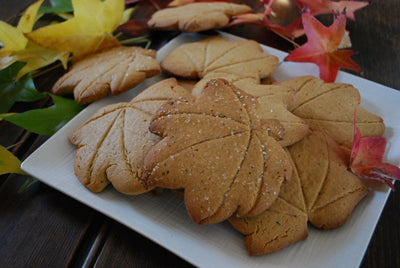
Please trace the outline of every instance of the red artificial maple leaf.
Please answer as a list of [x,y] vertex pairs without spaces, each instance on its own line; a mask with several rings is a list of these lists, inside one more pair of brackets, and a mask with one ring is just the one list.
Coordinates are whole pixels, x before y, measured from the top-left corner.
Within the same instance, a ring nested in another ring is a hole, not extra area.
[[338,73],[339,69],[344,68],[350,69],[358,72],[362,69],[349,57],[355,53],[351,50],[338,48],[343,39],[345,33],[346,17],[343,13],[336,17],[332,25],[328,27],[326,27],[310,14],[306,12],[302,14],[303,26],[308,40],[304,45],[294,50],[286,59],[287,61],[302,62],[310,62],[318,65],[320,74],[320,78],[327,82],[334,82]]
[[301,18],[296,19],[290,24],[286,26],[283,26],[272,22],[265,13],[246,13],[235,16],[228,26],[231,26],[241,24],[245,24],[247,23],[264,27],[268,28],[279,35],[291,38],[296,38],[304,35],[304,31]]
[[266,15],[270,15],[273,11],[271,5],[272,7],[272,4],[277,0],[261,0],[259,5],[260,7],[264,6],[265,9],[264,14]]
[[363,179],[370,179],[380,181],[385,183],[393,189],[394,187],[392,183],[393,180],[400,180],[400,168],[388,163],[382,163],[387,141],[385,137],[362,137],[359,129],[356,125],[356,110],[355,112],[353,125],[354,129],[353,144],[350,159],[350,168],[354,174]]
[[319,0],[295,0],[300,10],[304,8],[312,15],[326,14],[339,12],[346,11],[346,16],[351,19],[355,21],[354,12],[370,4],[370,2],[366,1],[341,1]]
[[147,35],[149,32],[149,28],[147,24],[148,19],[132,19],[123,24],[120,25],[116,30],[116,32],[120,32],[134,36],[140,36]]
[[297,38],[301,36],[305,33],[301,17],[296,18],[293,22],[286,26],[279,25],[274,23],[269,20],[268,19],[264,21],[264,24],[271,29],[271,30],[279,35],[285,36],[291,38]]

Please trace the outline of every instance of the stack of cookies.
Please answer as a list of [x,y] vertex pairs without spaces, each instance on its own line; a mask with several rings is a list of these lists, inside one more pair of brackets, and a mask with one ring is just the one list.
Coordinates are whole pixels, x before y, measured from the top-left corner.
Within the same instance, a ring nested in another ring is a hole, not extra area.
[[[70,140],[77,148],[74,166],[76,177],[92,192],[101,192],[110,182],[117,191],[126,194],[140,194],[161,188],[182,191],[188,214],[196,224],[213,224],[228,220],[233,227],[246,236],[245,243],[250,255],[268,254],[307,237],[309,222],[316,227],[324,229],[336,228],[345,223],[354,208],[368,191],[360,179],[348,170],[348,162],[352,141],[354,109],[361,99],[358,91],[349,84],[328,84],[315,77],[301,77],[279,83],[271,83],[271,76],[277,67],[278,58],[264,53],[260,45],[254,41],[227,41],[220,37],[211,37],[198,42],[184,44],[171,52],[160,64],[160,70],[171,77],[152,85],[129,102],[109,105],[101,109],[71,135]],[[381,118],[358,107],[356,122],[363,136],[381,136],[384,131],[384,124]]]

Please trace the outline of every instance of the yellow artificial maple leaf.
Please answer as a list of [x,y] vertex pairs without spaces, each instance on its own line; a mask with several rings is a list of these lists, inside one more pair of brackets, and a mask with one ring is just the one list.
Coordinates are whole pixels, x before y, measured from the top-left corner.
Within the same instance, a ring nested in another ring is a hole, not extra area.
[[39,8],[44,0],[39,0],[28,7],[21,17],[16,28],[0,20],[0,39],[3,47],[0,51],[0,69],[4,69],[16,61],[26,62],[26,64],[19,72],[16,78],[17,80],[25,74],[50,64],[57,60],[60,60],[65,68],[67,67],[69,52],[62,52],[44,48],[35,44],[25,37],[25,34],[31,32],[34,24],[42,16],[37,14]]
[[0,175],[11,173],[26,174],[25,172],[21,170],[20,165],[21,165],[21,161],[15,156],[5,148],[2,146],[0,146]]
[[[39,17],[36,15],[39,8],[43,1],[44,0],[40,0],[27,8],[27,9],[21,17],[17,27],[14,27],[0,20],[0,38],[3,48],[0,49],[0,57],[2,57],[1,63],[5,62],[2,58],[8,57],[13,58],[9,56],[14,53],[12,52],[24,50],[29,40],[24,36],[24,33],[30,32],[34,24]],[[9,58],[7,62],[12,61]],[[32,57],[32,55],[28,55],[28,57]],[[20,59],[22,54],[21,53],[19,57]]]
[[124,0],[88,0],[82,1],[76,0],[72,0],[74,12],[74,18],[61,23],[46,26],[25,35],[30,39],[30,40],[43,47],[60,51],[68,51],[73,53],[74,60],[86,55],[111,47],[120,45],[119,41],[112,36],[112,32],[119,26],[123,18],[124,4]]

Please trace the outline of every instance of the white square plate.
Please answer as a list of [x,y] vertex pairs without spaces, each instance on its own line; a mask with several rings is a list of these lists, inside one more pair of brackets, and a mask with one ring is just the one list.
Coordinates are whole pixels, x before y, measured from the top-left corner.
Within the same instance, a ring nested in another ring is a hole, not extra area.
[[[162,79],[162,75],[147,80],[134,89],[121,95],[108,97],[90,105],[53,136],[22,163],[22,169],[41,181],[140,233],[196,266],[210,267],[356,267],[360,264],[390,191],[389,187],[383,186],[371,192],[356,208],[346,224],[339,228],[328,231],[320,231],[310,226],[308,238],[273,254],[255,257],[248,256],[244,243],[244,236],[237,232],[227,223],[203,226],[199,226],[193,223],[188,216],[181,198],[168,192],[159,197],[153,197],[148,195],[126,196],[109,187],[102,193],[94,194],[81,185],[74,175],[73,162],[76,148],[68,141],[68,136],[100,108],[111,103],[129,101],[141,91],[150,85]],[[360,91],[362,98],[362,106],[383,118],[387,127],[385,134],[389,141],[386,158],[398,166],[400,159],[400,119],[399,114],[400,92],[349,74],[340,72],[336,82],[352,83]],[[279,57],[280,65],[274,76],[279,82],[300,75],[318,75],[318,68],[312,64],[282,62],[287,54],[275,49],[263,46],[265,52]],[[170,51],[183,43],[197,41],[207,36],[199,34],[182,34],[158,51],[158,60],[162,60]],[[224,39],[236,41],[242,38],[223,33],[219,33]]]

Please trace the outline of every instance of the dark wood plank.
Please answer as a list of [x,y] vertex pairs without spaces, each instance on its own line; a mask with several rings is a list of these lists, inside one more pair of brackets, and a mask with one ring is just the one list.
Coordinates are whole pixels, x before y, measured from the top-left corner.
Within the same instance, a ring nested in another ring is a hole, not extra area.
[[365,268],[386,267],[400,267],[400,257],[399,253],[400,247],[400,227],[400,219],[399,215],[400,207],[400,183],[395,183],[395,191],[390,195],[379,221],[364,257],[361,267]]
[[[37,183],[22,193],[18,194],[18,190],[28,177],[26,176],[13,174],[8,176],[0,188],[0,267],[19,267],[36,266],[41,267],[46,266],[55,267],[66,266],[71,260],[80,242],[85,236],[87,231],[97,214],[92,210],[76,201],[41,183]],[[32,150],[45,141],[47,137],[40,136],[31,147]]]
[[361,10],[356,13],[356,21],[351,23],[352,27],[350,36],[352,41],[353,49],[356,53],[353,57],[363,70],[361,74],[364,78],[377,82],[395,89],[400,90],[400,81],[398,71],[400,64],[400,18],[399,14],[400,6],[400,2],[395,0],[373,0],[370,5]]
[[116,222],[112,222],[112,225],[107,235],[107,239],[104,241],[104,245],[94,265],[96,267],[183,267],[192,267],[192,265],[181,259],[167,250],[139,234]]
[[9,177],[9,182],[4,183],[0,190],[0,267],[57,267],[66,266],[75,250],[77,244],[81,239],[84,233],[87,228],[94,213],[86,207],[67,197],[40,183],[33,186],[21,194],[17,193],[18,188],[23,182],[25,178],[13,175]]

